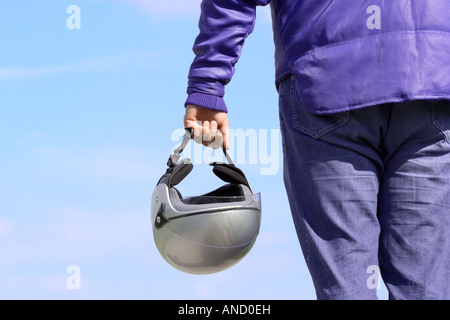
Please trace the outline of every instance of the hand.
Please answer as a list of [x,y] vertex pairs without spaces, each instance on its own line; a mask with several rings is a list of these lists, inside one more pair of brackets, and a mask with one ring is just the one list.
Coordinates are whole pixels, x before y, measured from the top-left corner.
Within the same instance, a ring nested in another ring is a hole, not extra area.
[[223,144],[226,149],[229,149],[229,142],[230,138],[229,125],[227,113],[207,109],[193,105],[187,105],[186,107],[184,119],[184,127],[187,128],[189,127],[194,129],[194,141],[201,143],[206,146],[211,147],[214,149],[220,148]]

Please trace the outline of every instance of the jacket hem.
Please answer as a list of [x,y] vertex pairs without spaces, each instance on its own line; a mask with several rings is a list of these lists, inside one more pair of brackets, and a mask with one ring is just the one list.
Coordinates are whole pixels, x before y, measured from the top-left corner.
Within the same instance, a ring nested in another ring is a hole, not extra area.
[[[331,114],[384,103],[399,102],[416,99],[450,99],[450,74],[447,69],[450,64],[450,33],[427,30],[412,32],[396,32],[381,34],[376,37],[366,38],[329,46],[312,51],[293,62],[293,68],[292,72],[295,76],[297,97],[301,106],[306,110],[316,114]],[[426,52],[417,48],[427,48]]]
[[206,109],[223,112],[228,112],[226,104],[223,97],[196,92],[192,92],[194,93],[189,94],[187,98],[185,103],[185,107],[188,105],[195,105]]

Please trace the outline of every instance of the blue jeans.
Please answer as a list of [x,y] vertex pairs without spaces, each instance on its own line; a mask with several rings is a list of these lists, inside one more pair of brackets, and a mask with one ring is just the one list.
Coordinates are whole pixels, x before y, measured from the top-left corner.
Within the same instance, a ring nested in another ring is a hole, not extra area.
[[317,299],[377,299],[373,275],[379,270],[388,290],[390,299],[450,299],[450,101],[415,101],[385,104],[332,115],[315,115],[305,112],[295,97],[295,79],[289,78],[280,84],[280,115],[284,155],[284,179],[294,222],[303,253],[315,286]]

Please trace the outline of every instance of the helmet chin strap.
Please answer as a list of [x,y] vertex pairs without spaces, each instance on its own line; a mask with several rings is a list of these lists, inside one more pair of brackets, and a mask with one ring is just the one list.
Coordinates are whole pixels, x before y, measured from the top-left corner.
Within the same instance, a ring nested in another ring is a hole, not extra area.
[[[174,167],[178,162],[180,157],[180,155],[187,145],[191,139],[193,139],[194,132],[193,128],[185,128],[185,133],[183,136],[182,142],[181,142],[180,146],[174,149],[173,154],[171,154],[167,162],[167,166],[170,168]],[[227,161],[229,165],[234,166],[234,164],[231,158],[227,152],[225,147],[222,143],[222,150]]]
[[170,168],[174,167],[178,162],[180,155],[191,139],[193,135],[193,131],[192,128],[185,128],[185,133],[182,140],[181,144],[179,147],[175,148],[173,154],[170,155],[168,160],[166,165]]
[[232,166],[234,166],[234,164],[231,158],[227,152],[225,147],[226,146],[222,145],[222,149],[225,156],[229,165]]

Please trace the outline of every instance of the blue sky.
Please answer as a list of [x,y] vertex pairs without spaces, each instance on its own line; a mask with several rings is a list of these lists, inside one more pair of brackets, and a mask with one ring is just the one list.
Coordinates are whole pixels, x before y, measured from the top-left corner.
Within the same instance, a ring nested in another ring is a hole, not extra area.
[[[44,1],[2,0],[0,7],[0,299],[315,299],[314,289],[302,256],[291,218],[282,178],[282,158],[277,106],[278,98],[274,87],[273,46],[269,8],[259,8],[256,29],[246,43],[233,80],[227,87],[226,97],[231,127],[258,133],[258,143],[267,131],[272,169],[269,174],[262,174],[268,165],[262,156],[265,150],[259,143],[254,161],[246,160],[241,165],[256,191],[262,194],[263,218],[259,237],[253,249],[243,261],[226,271],[206,277],[183,274],[169,266],[161,257],[154,246],[150,221],[150,199],[155,184],[164,171],[167,157],[178,142],[176,133],[182,126],[188,67],[193,58],[192,45],[198,30],[199,0],[173,0],[169,8],[164,0],[81,0],[75,1],[53,0]],[[204,160],[179,188],[184,194],[208,191],[217,184]],[[68,7],[73,4],[80,8],[81,29],[69,30],[66,25]],[[67,268],[72,265],[80,267],[81,289],[67,289]],[[191,146],[185,152],[198,157],[198,151],[206,160],[208,152]]]

